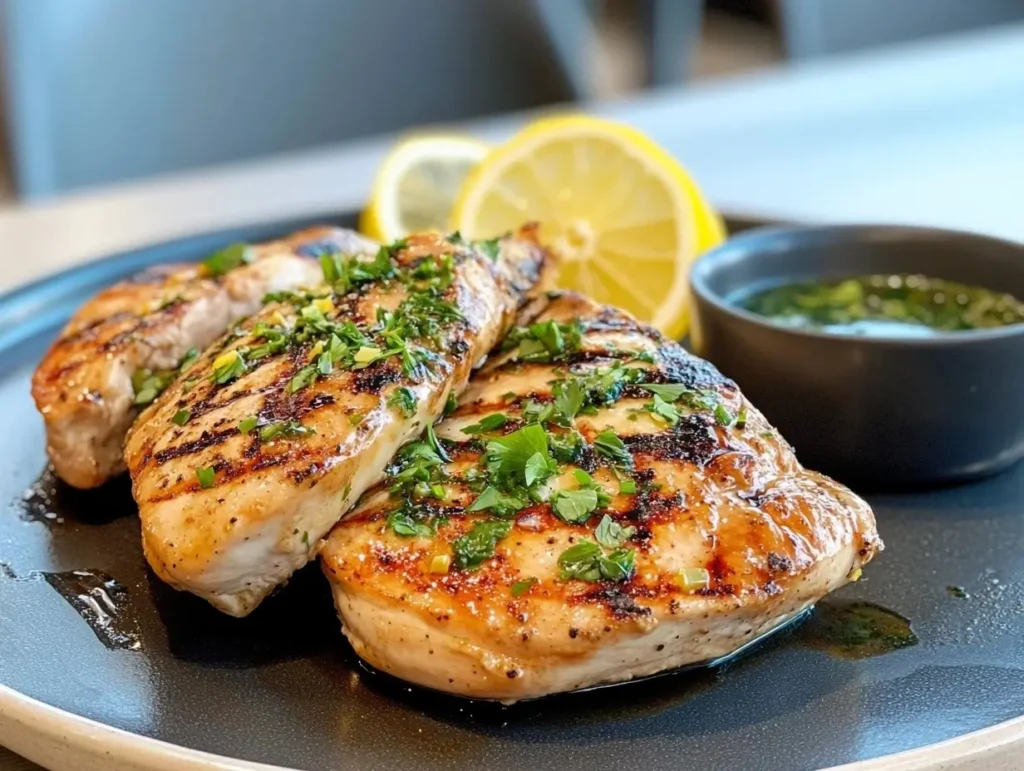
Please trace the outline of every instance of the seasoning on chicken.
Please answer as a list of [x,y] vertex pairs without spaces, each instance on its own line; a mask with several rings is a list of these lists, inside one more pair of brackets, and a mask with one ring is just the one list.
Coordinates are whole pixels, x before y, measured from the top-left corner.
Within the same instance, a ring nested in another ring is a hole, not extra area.
[[102,291],[74,315],[33,375],[32,394],[46,424],[47,451],[59,477],[77,488],[94,488],[123,471],[123,441],[140,408],[149,403],[209,344],[239,319],[258,310],[266,293],[298,288],[320,280],[320,269],[314,257],[325,248],[361,253],[376,250],[376,245],[349,231],[320,227],[298,232],[287,238],[258,245],[234,244],[213,255],[202,264],[178,264],[155,267]]
[[367,663],[414,683],[464,696],[509,702],[644,676],[724,656],[793,618],[827,593],[858,577],[861,567],[882,547],[870,508],[844,486],[801,467],[791,449],[732,383],[703,361],[621,312],[568,293],[553,301],[537,323],[513,331],[498,354],[474,377],[455,411],[425,437],[403,449],[389,471],[388,482],[371,489],[322,544],[321,555],[347,638]]
[[439,417],[449,401],[464,388],[471,370],[514,324],[517,312],[542,290],[552,264],[528,228],[517,237],[471,244],[457,236],[419,235],[380,250],[372,260],[321,256],[327,286],[317,291],[286,293],[215,344],[143,415],[127,440],[126,456],[142,521],[145,555],[156,572],[171,585],[195,593],[231,615],[247,615],[270,592],[314,556],[317,542],[367,487],[378,481],[395,452]]

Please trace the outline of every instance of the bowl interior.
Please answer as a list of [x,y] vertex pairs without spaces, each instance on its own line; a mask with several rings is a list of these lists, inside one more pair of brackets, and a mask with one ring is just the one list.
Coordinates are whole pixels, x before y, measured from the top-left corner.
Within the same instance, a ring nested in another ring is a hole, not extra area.
[[692,269],[691,280],[696,291],[719,303],[733,305],[757,290],[790,280],[813,278],[836,279],[875,273],[917,273],[1009,293],[1024,300],[1024,245],[981,236],[924,228],[877,226],[841,226],[837,227],[767,229],[743,234],[698,260]]

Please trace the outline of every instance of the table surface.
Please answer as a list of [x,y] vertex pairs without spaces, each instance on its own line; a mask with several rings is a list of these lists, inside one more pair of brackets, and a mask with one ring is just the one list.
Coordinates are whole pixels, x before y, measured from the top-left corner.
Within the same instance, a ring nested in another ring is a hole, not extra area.
[[[735,214],[807,222],[894,222],[959,228],[1024,241],[1024,217],[1018,215],[1024,184],[1024,24],[772,71],[589,107],[587,111],[628,122],[644,130],[685,162],[719,208]],[[358,208],[367,196],[375,169],[395,138],[382,137],[269,159],[97,190],[0,211],[0,289],[6,289],[74,263],[137,246],[222,227]],[[501,140],[533,116],[519,114],[475,122],[464,127],[487,139]],[[0,771],[26,771],[39,768],[0,748]]]

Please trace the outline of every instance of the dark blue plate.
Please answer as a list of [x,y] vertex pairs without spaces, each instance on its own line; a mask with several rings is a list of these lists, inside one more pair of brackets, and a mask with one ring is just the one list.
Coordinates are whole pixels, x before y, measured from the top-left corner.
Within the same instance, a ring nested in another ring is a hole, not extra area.
[[[124,479],[92,493],[73,492],[46,479],[42,426],[29,397],[29,376],[62,322],[98,288],[152,263],[199,257],[229,241],[259,239],[309,223],[293,222],[214,234],[132,252],[64,272],[0,298],[0,415],[6,446],[0,472],[0,683],[58,708],[143,735],[214,753],[304,769],[579,769],[698,769],[702,771],[819,768],[940,742],[1024,713],[1024,466],[976,484],[922,493],[872,497],[887,549],[866,571],[865,580],[839,595],[878,603],[910,618],[921,643],[874,659],[848,660],[804,645],[801,629],[789,629],[724,667],[679,673],[640,683],[502,708],[420,691],[361,668],[340,634],[326,583],[315,566],[304,571],[248,620],[220,616],[199,599],[171,591],[151,575],[142,558],[135,510]],[[67,573],[81,569],[115,580],[105,590],[117,609],[116,634],[102,641],[57,589],[67,588]],[[960,600],[946,589],[961,584],[971,596]]]

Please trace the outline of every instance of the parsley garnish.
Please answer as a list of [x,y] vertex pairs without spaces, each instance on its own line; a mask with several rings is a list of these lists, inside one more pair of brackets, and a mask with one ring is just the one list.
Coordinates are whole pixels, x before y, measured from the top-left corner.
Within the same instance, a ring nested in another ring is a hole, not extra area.
[[494,556],[498,541],[507,536],[511,530],[513,524],[509,521],[497,520],[476,522],[466,534],[452,541],[452,548],[457,568],[463,570],[476,569],[487,559]]
[[563,359],[579,349],[582,335],[582,325],[577,321],[567,324],[561,324],[552,320],[514,329],[506,338],[502,345],[502,350],[509,350],[517,346],[519,359],[529,362],[549,362]]
[[636,493],[636,482],[632,479],[625,479],[620,481],[619,492],[622,494],[631,495]]
[[582,523],[589,519],[590,515],[597,507],[597,493],[594,489],[560,490],[554,499],[554,509],[561,519],[569,523],[576,524]]
[[436,533],[435,528],[426,522],[414,518],[411,512],[404,507],[390,513],[387,518],[387,524],[399,535],[411,537],[433,537]]
[[532,587],[538,583],[538,579],[534,577],[530,577],[516,582],[511,586],[511,592],[512,596],[517,598],[528,592]]
[[720,403],[715,405],[714,410],[715,418],[719,425],[724,426],[730,426],[733,421],[733,417],[726,407]]
[[621,439],[612,430],[605,430],[596,436],[593,445],[595,452],[600,456],[607,459],[615,466],[626,468],[631,468],[633,464],[633,458]]
[[179,426],[184,426],[189,420],[191,416],[191,411],[188,409],[181,409],[176,412],[172,418],[173,423]]
[[620,581],[629,578],[635,570],[635,554],[634,550],[617,549],[606,555],[598,544],[588,541],[582,541],[562,552],[558,559],[560,570],[560,578],[564,580],[577,579],[592,582],[603,580]]
[[734,425],[737,429],[745,429],[748,418],[748,409],[745,403],[740,409],[736,417]]
[[[555,464],[548,451],[548,435],[541,426],[533,424],[501,437],[493,439],[487,444],[486,453],[487,464],[495,484],[505,490],[521,487],[527,487],[548,477],[556,471]],[[528,464],[530,469],[530,481],[526,481]]]
[[392,393],[388,399],[388,405],[392,407],[397,407],[405,417],[411,417],[416,413],[417,399],[413,391],[409,388],[404,386],[400,386]]
[[652,401],[645,405],[643,409],[649,412],[655,417],[666,423],[670,426],[676,426],[682,417],[674,405],[666,401],[660,396],[655,394]]
[[242,434],[247,434],[257,427],[258,423],[258,416],[249,416],[240,421],[238,426],[239,430]]
[[495,413],[485,417],[476,423],[461,429],[462,433],[472,435],[490,432],[501,428],[509,422],[507,416],[501,413]]
[[528,501],[514,495],[503,493],[488,485],[469,508],[468,511],[473,512],[491,509],[497,516],[504,517],[510,516],[527,505]]
[[484,240],[476,242],[477,248],[492,261],[496,261],[500,252],[500,238],[494,238],[496,239]]
[[630,538],[635,534],[636,530],[634,526],[623,527],[608,515],[604,515],[602,519],[595,530],[595,538],[601,545],[608,549],[616,549],[620,547]]
[[279,437],[287,438],[307,436],[316,433],[314,429],[294,420],[270,423],[263,426],[259,429],[259,437],[262,442],[269,442]]
[[215,469],[211,466],[204,467],[196,468],[196,476],[201,489],[206,489],[212,488],[215,484]]
[[203,267],[205,274],[214,277],[221,276],[245,263],[251,262],[253,258],[249,245],[244,243],[234,243],[209,256],[203,263]]
[[443,412],[442,417],[447,417],[453,413],[458,408],[458,403],[454,392],[449,392]]
[[217,385],[223,385],[241,376],[246,370],[246,363],[241,353],[237,350],[233,350],[217,357],[213,363],[214,369],[210,380]]

